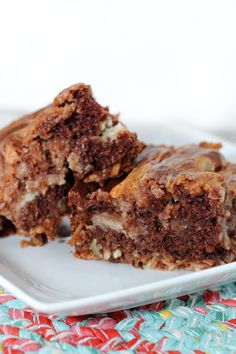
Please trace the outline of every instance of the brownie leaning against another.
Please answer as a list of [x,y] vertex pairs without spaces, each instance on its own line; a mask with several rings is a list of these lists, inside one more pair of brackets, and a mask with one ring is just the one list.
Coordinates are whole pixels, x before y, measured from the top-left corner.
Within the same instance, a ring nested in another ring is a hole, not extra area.
[[144,147],[143,143],[139,142],[135,133],[130,133],[123,124],[119,122],[118,116],[110,114],[108,109],[98,104],[93,97],[90,86],[82,84],[77,84],[66,89],[57,96],[51,105],[33,114],[24,117],[14,122],[0,132],[0,230],[3,234],[5,225],[8,233],[10,222],[14,225],[16,232],[22,235],[29,236],[27,243],[34,245],[41,245],[49,239],[54,239],[62,217],[68,212],[67,195],[75,180],[100,186],[107,180],[128,172],[132,169],[133,160]]
[[236,165],[227,162],[219,151],[219,144],[203,143],[199,145],[188,145],[177,148],[165,146],[146,148],[136,160],[137,166],[123,181],[107,191],[99,190],[83,195],[76,186],[71,190],[69,197],[73,212],[72,220],[73,236],[70,242],[75,247],[75,256],[85,259],[101,259],[113,262],[128,263],[138,267],[145,266],[170,270],[182,268],[193,270],[201,269],[233,261],[236,257]]

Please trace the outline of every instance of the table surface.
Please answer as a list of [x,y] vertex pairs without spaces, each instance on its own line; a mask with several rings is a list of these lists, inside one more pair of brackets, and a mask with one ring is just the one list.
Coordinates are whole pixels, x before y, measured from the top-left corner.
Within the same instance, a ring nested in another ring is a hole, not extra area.
[[44,314],[35,312],[13,296],[2,289],[0,293],[0,350],[4,353],[10,353],[15,354],[36,352],[41,354],[60,353],[66,352],[71,353],[91,354],[102,353],[132,353],[187,354],[191,353],[196,354],[206,353],[211,354],[236,354],[236,284],[230,284],[221,288],[150,305],[135,309],[96,316],[60,317],[52,315],[48,316]]

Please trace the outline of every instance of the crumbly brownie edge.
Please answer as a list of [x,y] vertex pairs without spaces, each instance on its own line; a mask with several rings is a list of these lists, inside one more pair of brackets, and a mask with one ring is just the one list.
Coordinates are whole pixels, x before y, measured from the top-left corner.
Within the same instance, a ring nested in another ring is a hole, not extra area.
[[234,260],[236,256],[231,252],[227,244],[222,241],[223,225],[217,219],[222,211],[210,206],[203,196],[195,199],[188,200],[182,205],[172,205],[163,200],[163,206],[156,215],[150,207],[139,209],[134,204],[133,215],[130,209],[124,223],[117,210],[108,204],[110,211],[104,201],[100,204],[90,205],[93,212],[83,226],[83,216],[75,213],[72,224],[74,233],[71,243],[75,245],[77,256],[83,258],[99,258],[114,262],[128,263],[138,266],[145,266],[167,268],[204,268]]
[[[62,222],[62,218],[68,213],[67,199],[67,195],[69,188],[68,184],[61,187],[57,186],[49,189],[45,195],[41,195],[37,196],[34,200],[27,202],[19,211],[14,222],[17,226],[17,233],[21,235],[29,235],[31,238],[30,244],[35,245],[40,245],[44,244],[48,240],[53,240],[56,236],[57,228],[60,224]],[[27,244],[24,241],[23,244]]]
[[94,228],[90,227],[86,230],[80,231],[75,243],[75,256],[81,259],[90,260],[103,260],[115,263],[124,263],[133,265],[134,267],[143,268],[147,267],[153,269],[171,270],[182,269],[195,271],[227,263],[235,259],[231,254],[226,254],[224,259],[218,254],[213,254],[211,258],[200,260],[176,259],[167,252],[164,251],[160,252],[154,250],[150,253],[146,252],[139,252],[136,247],[137,245],[131,238],[127,238],[124,234],[113,230],[105,231],[99,227]]

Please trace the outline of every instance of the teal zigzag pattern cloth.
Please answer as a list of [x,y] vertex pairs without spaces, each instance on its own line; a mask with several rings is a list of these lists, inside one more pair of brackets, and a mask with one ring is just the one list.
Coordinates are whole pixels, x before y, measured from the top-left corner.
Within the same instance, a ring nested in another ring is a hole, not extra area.
[[76,353],[83,354],[114,353],[129,354],[133,353],[144,354],[148,353],[169,354],[236,354],[236,284],[231,284],[212,291],[209,291],[154,304],[131,310],[93,316],[61,317],[36,313],[19,300],[3,290],[0,293],[0,352],[7,354],[36,353],[45,354]]

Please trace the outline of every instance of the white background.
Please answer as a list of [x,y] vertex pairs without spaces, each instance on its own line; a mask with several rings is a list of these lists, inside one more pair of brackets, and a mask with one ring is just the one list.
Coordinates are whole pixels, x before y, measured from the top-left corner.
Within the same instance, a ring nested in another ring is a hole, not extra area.
[[[30,111],[45,105],[64,87],[77,82],[84,82],[92,85],[95,95],[100,102],[110,106],[112,112],[120,111],[124,122],[144,122],[151,125],[155,122],[167,121],[171,124],[182,121],[212,130],[232,130],[236,125],[236,1],[181,0],[64,0],[0,0],[0,111]],[[7,114],[2,113],[0,119],[1,126],[7,122]]]

